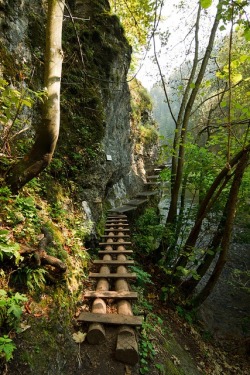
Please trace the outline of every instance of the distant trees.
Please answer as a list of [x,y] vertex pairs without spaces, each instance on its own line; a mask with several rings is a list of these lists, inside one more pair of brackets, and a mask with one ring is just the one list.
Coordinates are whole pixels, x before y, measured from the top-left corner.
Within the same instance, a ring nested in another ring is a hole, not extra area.
[[[222,270],[227,257],[233,222],[237,206],[237,200],[241,182],[249,162],[250,144],[249,146],[250,114],[247,108],[247,98],[249,74],[247,67],[250,61],[249,40],[249,23],[246,16],[246,2],[240,3],[218,0],[216,14],[211,15],[211,27],[206,46],[200,35],[205,35],[202,27],[205,17],[203,8],[209,8],[212,1],[201,1],[197,4],[195,20],[183,38],[187,47],[186,54],[186,62],[181,65],[179,76],[181,81],[176,88],[180,99],[179,109],[177,115],[172,106],[173,96],[167,85],[175,86],[166,81],[164,68],[162,68],[155,46],[155,59],[158,66],[162,87],[171,117],[176,126],[171,153],[172,162],[171,171],[171,194],[166,224],[166,234],[162,239],[157,252],[161,254],[163,268],[171,265],[171,272],[175,284],[182,285],[187,298],[192,294],[199,281],[211,264],[212,260],[217,259],[211,278],[195,300],[196,304],[201,303],[211,291]],[[198,195],[199,203],[197,210],[192,210],[192,220],[190,215],[191,209],[185,208],[185,196],[188,188],[193,195]],[[230,34],[214,47],[217,30],[224,31],[229,24]],[[240,53],[233,38],[236,24],[238,27],[237,41],[243,44]],[[211,219],[216,212],[216,218]],[[194,221],[192,227],[189,221]]]

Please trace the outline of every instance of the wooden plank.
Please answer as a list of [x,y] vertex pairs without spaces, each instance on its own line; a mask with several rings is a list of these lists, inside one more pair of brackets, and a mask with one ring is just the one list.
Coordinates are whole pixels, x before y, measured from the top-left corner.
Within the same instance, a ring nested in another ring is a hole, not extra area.
[[120,229],[116,228],[112,229],[108,228],[107,230],[105,227],[105,232],[129,232],[130,230],[131,229],[126,229],[124,228]]
[[125,215],[119,215],[111,216],[113,215],[110,216],[108,215],[107,219],[127,219],[127,216]]
[[155,195],[161,192],[158,190],[154,190],[156,191],[145,191],[137,194],[138,197],[142,196],[146,197],[144,196],[150,196]]
[[108,246],[106,245],[117,246],[122,245],[122,246],[126,245],[130,245],[133,243],[129,242],[100,242],[99,245],[101,246],[105,246],[103,245]]
[[132,254],[133,252],[133,250],[101,250],[97,252],[100,254]]
[[120,314],[100,314],[88,312],[82,312],[77,319],[77,321],[88,322],[93,322],[120,325],[141,326],[143,322],[143,317],[141,316],[131,316]]
[[159,175],[151,175],[146,177],[148,178],[146,179],[158,179],[159,177]]
[[127,223],[114,223],[110,222],[112,223],[106,223],[105,227],[114,227],[112,226],[116,227],[120,226],[124,227],[125,226],[126,227],[130,225]]
[[109,265],[133,265],[134,263],[134,261],[132,260],[126,260],[122,261],[118,260],[94,260],[93,264]]
[[130,205],[134,206],[133,205],[137,206],[142,204],[148,202],[148,199],[135,199],[131,200],[127,202],[126,201],[126,205]]
[[118,291],[120,292],[114,291],[86,291],[84,295],[85,298],[99,298],[106,299],[104,298],[117,299],[136,299],[138,298],[138,294],[137,292],[123,291]]
[[129,278],[136,279],[137,277],[136,273],[129,273],[129,272],[121,274],[122,273],[109,273],[111,274],[98,273],[90,272],[89,274],[89,278],[117,278]]
[[137,208],[133,206],[129,206],[123,205],[125,206],[121,206],[110,210],[110,212],[127,212],[132,211],[136,209]]
[[[128,238],[131,236],[127,234],[122,234],[124,235],[103,235],[100,237],[105,238],[112,238],[116,239],[121,238]],[[119,231],[122,232],[122,230]]]

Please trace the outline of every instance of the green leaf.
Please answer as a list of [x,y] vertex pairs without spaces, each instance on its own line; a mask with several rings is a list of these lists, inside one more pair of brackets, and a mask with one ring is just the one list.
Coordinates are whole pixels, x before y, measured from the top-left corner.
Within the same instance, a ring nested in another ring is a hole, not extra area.
[[246,41],[250,41],[250,29],[246,29],[244,32],[244,36],[246,40]]
[[209,8],[212,4],[212,0],[200,0],[201,6],[201,7],[205,9]]
[[190,89],[191,87],[192,89],[195,88],[195,83],[191,83],[190,85]]

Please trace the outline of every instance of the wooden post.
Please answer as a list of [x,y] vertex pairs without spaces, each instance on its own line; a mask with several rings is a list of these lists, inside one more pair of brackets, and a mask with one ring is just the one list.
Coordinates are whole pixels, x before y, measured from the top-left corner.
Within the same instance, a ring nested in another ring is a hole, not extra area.
[[[89,327],[87,337],[87,341],[91,344],[99,344],[105,340],[105,330],[103,324],[99,323],[92,323]],[[105,314],[106,312],[106,304],[104,300],[100,298],[96,298],[93,303],[91,311],[94,313],[101,313]],[[105,278],[101,278],[98,282],[97,284],[96,291],[108,291],[109,289],[109,283],[107,279]],[[105,274],[110,273],[110,270],[108,266],[102,266],[100,270],[100,273],[104,273]],[[108,254],[103,256],[103,260],[110,260],[113,258]]]
[[[125,326],[121,326],[118,332],[116,348],[115,355],[116,359],[120,361],[131,365],[135,365],[139,360],[138,347],[137,341],[134,329],[124,325]],[[117,303],[118,313],[128,315],[133,315],[131,304],[126,300],[122,300]],[[115,284],[116,291],[128,291],[129,287],[127,281],[124,279],[118,279]],[[126,267],[120,265],[117,269],[117,273],[126,273],[127,271]],[[126,260],[126,256],[120,253],[116,259],[122,260]],[[123,248],[120,245],[119,248]]]

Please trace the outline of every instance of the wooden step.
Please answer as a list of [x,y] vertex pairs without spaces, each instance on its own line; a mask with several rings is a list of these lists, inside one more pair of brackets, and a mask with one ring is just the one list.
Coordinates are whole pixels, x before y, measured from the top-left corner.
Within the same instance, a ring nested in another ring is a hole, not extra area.
[[114,246],[118,246],[122,245],[122,246],[126,245],[130,245],[132,244],[131,242],[127,242],[123,241],[124,242],[100,242],[99,245],[102,246],[107,246],[109,245]]
[[119,227],[129,226],[129,224],[127,223],[112,223],[114,224],[110,223],[106,223],[105,228],[107,227],[118,226],[116,227],[121,226]]
[[105,254],[115,254],[113,255],[122,254],[132,254],[133,252],[133,250],[129,250],[125,249],[126,250],[102,250],[98,251],[98,254],[102,255]]
[[120,224],[118,223],[124,224],[128,224],[128,223],[127,219],[118,219],[120,220],[114,219],[109,219],[111,220],[107,219],[106,223],[115,223]]
[[131,230],[128,229],[124,229],[126,228],[122,229],[116,229],[118,228],[110,229],[106,229],[106,227],[104,231],[107,232],[128,232]]
[[130,272],[124,273],[112,273],[108,274],[102,273],[98,273],[90,272],[89,274],[89,278],[116,278],[114,279],[121,278],[125,278],[136,279],[137,277],[136,273],[128,273]]
[[141,196],[145,197],[146,196],[151,196],[156,195],[161,192],[159,190],[155,190],[153,191],[145,191],[140,193],[139,192],[137,196],[139,197]]
[[[101,235],[102,238],[110,238],[114,239],[125,238],[130,238],[130,235],[126,234],[121,234],[123,235]],[[121,231],[122,233],[122,230]]]
[[157,182],[148,182],[144,183],[144,185],[149,186],[155,186],[160,185],[161,182],[155,181]]
[[141,316],[132,316],[121,314],[102,314],[87,312],[82,312],[77,319],[77,321],[84,322],[102,323],[105,324],[126,325],[137,326],[141,326],[143,322],[143,317]]
[[138,294],[137,292],[123,291],[118,291],[120,292],[114,291],[86,291],[84,295],[84,298],[99,298],[106,299],[104,298],[121,299],[136,299],[138,298]]
[[134,199],[132,200],[131,200],[127,202],[126,201],[126,205],[138,206],[144,203],[148,202],[148,199]]
[[147,179],[153,180],[157,179],[155,180],[159,179],[159,175],[150,175],[152,176],[147,176]]
[[135,206],[131,206],[125,205],[123,206],[122,206],[109,210],[111,212],[115,212],[119,213],[132,211],[136,209],[136,207]]
[[113,215],[115,216],[109,215],[111,216],[108,215],[107,219],[127,219],[127,215]]
[[133,265],[134,263],[134,261],[132,260],[122,260],[124,261],[116,260],[94,260],[93,264],[108,265]]

